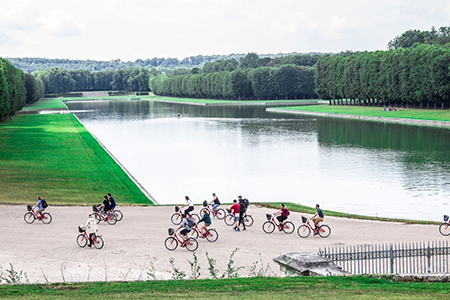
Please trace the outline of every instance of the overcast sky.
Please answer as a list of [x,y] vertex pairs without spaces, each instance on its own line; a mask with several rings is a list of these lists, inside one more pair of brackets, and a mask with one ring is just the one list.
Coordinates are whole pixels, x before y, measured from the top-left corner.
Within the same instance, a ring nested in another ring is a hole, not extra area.
[[409,29],[429,30],[433,27],[450,26],[450,0],[378,0],[374,1],[356,0],[148,0],[82,0],[72,1],[50,0],[0,0],[0,57],[34,57],[105,60],[120,59],[124,61],[157,57],[176,57],[181,59],[189,56],[255,52],[259,54],[298,52],[338,52],[348,50],[386,50],[389,40]]

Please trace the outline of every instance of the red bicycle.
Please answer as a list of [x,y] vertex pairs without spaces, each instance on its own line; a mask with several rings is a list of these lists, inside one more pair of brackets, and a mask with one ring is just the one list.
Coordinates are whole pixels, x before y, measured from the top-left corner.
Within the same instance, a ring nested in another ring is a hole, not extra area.
[[[78,226],[78,229],[80,233],[77,237],[77,243],[79,247],[84,248],[89,240],[89,236],[86,232],[84,228],[80,226]],[[94,234],[92,238],[92,243],[96,249],[100,249],[104,246],[104,242],[101,235]]]
[[267,221],[263,223],[262,228],[264,232],[268,234],[272,233],[277,227],[279,231],[283,231],[287,234],[291,234],[295,229],[295,225],[290,221],[286,221],[282,223],[278,224],[276,222],[273,214],[266,214]]
[[114,212],[109,211],[105,213],[107,214],[102,213],[98,207],[94,205],[93,208],[94,213],[95,211],[95,216],[97,223],[97,224],[101,221],[106,221],[109,225],[113,225],[117,223],[117,218]]
[[317,230],[310,224],[311,219],[308,220],[306,217],[302,216],[302,221],[304,224],[299,227],[297,232],[298,234],[301,238],[307,238],[310,234],[312,230],[316,236],[317,233],[320,237],[324,238],[327,238],[331,233],[331,229],[328,225],[324,224],[319,226]]
[[[218,238],[219,235],[218,234],[217,230],[214,228],[207,228],[206,230],[206,234],[202,235],[204,237],[210,242],[215,242]],[[198,226],[198,224],[197,223],[188,234],[188,237],[191,237],[197,240],[200,235],[200,230]]]
[[194,251],[198,248],[198,244],[197,240],[191,237],[187,238],[188,239],[184,242],[182,238],[180,238],[173,228],[169,228],[168,232],[170,237],[166,238],[166,239],[164,243],[166,248],[170,251],[174,251],[178,246],[178,244],[182,245],[183,246],[188,250],[190,251]]
[[27,208],[28,212],[24,214],[24,219],[26,223],[31,224],[37,219],[38,220],[43,222],[41,223],[47,224],[51,223],[52,219],[52,218],[51,214],[47,212],[43,212],[41,216],[38,216],[37,214],[34,210],[31,205],[28,205]]
[[[171,217],[171,221],[174,225],[178,225],[182,222],[183,218],[183,214],[180,208],[181,207],[176,206],[175,208],[175,212]],[[195,222],[196,224],[200,219],[200,218],[198,214],[194,213],[188,213],[188,217],[192,218]]]
[[215,213],[210,205],[204,205],[204,208],[209,210],[209,211],[213,216],[218,218],[220,220],[224,219],[226,215],[226,214],[225,210],[221,208],[217,208],[215,211]]
[[450,219],[448,215],[444,215],[444,223],[442,223],[439,227],[439,231],[442,235],[446,236],[450,235]]

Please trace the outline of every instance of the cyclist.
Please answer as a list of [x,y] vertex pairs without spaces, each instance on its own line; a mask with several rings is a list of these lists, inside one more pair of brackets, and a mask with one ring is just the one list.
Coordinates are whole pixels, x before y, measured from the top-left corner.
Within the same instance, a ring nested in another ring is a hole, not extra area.
[[43,199],[39,196],[37,196],[37,203],[34,207],[33,205],[33,209],[35,209],[35,212],[39,218],[42,218],[43,215],[42,214],[45,209],[43,205]]
[[88,245],[90,248],[93,242],[93,238],[96,233],[98,230],[98,226],[95,218],[95,214],[92,214],[88,215],[89,218],[86,223],[85,228],[86,232],[89,236],[89,243]]
[[195,223],[192,219],[188,220],[187,213],[186,213],[184,214],[183,215],[183,219],[180,225],[177,229],[176,232],[180,231],[180,235],[183,240],[183,243],[179,246],[184,247],[187,239],[187,233],[189,233],[195,225]]
[[[277,216],[277,220],[278,220],[281,226],[283,225],[283,223],[288,217],[290,213],[285,207],[285,206],[282,202],[280,205],[280,211],[277,212],[273,215],[276,216]],[[281,227],[278,229],[281,231],[283,227]]]
[[111,211],[115,211],[114,210],[116,206],[115,200],[114,199],[111,194],[112,193],[108,193],[107,195],[109,200],[110,208]]
[[187,206],[188,207],[184,212],[185,215],[188,215],[188,213],[194,210],[194,206],[192,200],[187,196],[185,196],[186,204],[181,207],[181,209],[182,209]]
[[312,218],[311,218],[315,224],[314,235],[316,235],[318,234],[319,224],[318,226],[319,222],[320,222],[324,220],[324,214],[322,210],[320,208],[319,204],[316,204],[315,209],[316,207],[316,212]]
[[220,202],[218,197],[217,197],[215,193],[212,194],[213,198],[213,200],[208,204],[212,205],[212,209],[214,217],[216,216],[216,209],[220,206]]
[[203,209],[202,212],[203,216],[202,217],[198,222],[197,224],[201,223],[199,222],[204,222],[204,224],[200,225],[199,230],[200,228],[200,238],[205,238],[207,230],[207,227],[211,225],[212,222],[211,221],[210,215],[208,209]]
[[99,205],[103,211],[101,212],[104,214],[110,210],[110,204],[107,196],[105,194],[102,204]]
[[233,229],[236,231],[240,231],[239,226],[239,221],[240,205],[238,204],[236,199],[234,199],[233,202],[234,203],[229,209],[233,215],[234,217],[234,225]]

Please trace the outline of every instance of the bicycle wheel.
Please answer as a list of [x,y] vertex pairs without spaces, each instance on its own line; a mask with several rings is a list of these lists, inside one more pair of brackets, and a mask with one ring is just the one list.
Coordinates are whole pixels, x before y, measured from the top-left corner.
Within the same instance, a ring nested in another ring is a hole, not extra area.
[[198,222],[200,219],[199,215],[195,213],[193,213],[192,212],[191,217],[194,219],[195,223],[199,223]]
[[121,221],[123,217],[123,213],[119,210],[114,210],[113,212],[117,219],[117,221]]
[[253,225],[254,221],[253,217],[250,215],[246,215],[244,218],[244,223],[246,227],[249,227]]
[[77,243],[79,247],[84,248],[87,244],[87,240],[84,234],[79,234],[77,237]]
[[192,229],[192,230],[188,232],[187,236],[190,237],[195,238],[193,239],[198,239],[199,235],[199,231],[198,233],[197,229],[193,228],[195,229]]
[[220,208],[216,210],[216,216],[219,220],[223,220],[225,218],[226,214],[225,210],[221,208]]
[[35,221],[35,217],[34,216],[31,212],[27,212],[24,216],[24,219],[26,223],[31,224]]
[[304,225],[301,225],[298,229],[297,231],[298,235],[302,238],[307,238],[310,234],[311,230],[308,226]]
[[268,234],[272,233],[275,229],[275,223],[274,225],[271,221],[267,221],[263,223],[262,228],[264,232]]
[[104,245],[104,241],[101,236],[97,235],[94,235],[93,240],[92,242],[95,248],[97,249],[101,249]]
[[[331,228],[327,225],[323,225],[319,226],[319,233],[318,231],[319,236],[323,238],[327,238],[331,233]],[[450,231],[449,232],[450,234]]]
[[188,238],[186,241],[185,246],[187,250],[191,251],[191,252],[196,250],[198,247],[198,241],[196,239],[192,238]]
[[117,223],[117,219],[114,213],[108,213],[106,217],[106,220],[109,225],[113,225]]
[[175,225],[179,225],[182,221],[182,219],[181,214],[177,213],[174,213],[171,217],[171,222]]
[[287,234],[291,234],[295,229],[295,225],[290,221],[285,221],[283,227],[283,231]]
[[42,217],[41,221],[45,224],[50,224],[52,221],[52,217],[50,213],[46,212],[44,212],[42,216]]
[[170,251],[172,251],[176,249],[178,245],[178,241],[173,237],[167,237],[164,243],[166,248]]
[[442,223],[439,228],[439,232],[444,236],[446,236],[450,235],[450,225],[447,223]]
[[99,224],[102,219],[99,212],[97,212],[95,216],[96,220],[96,223]]
[[209,229],[208,231],[207,229],[206,235],[206,239],[210,242],[215,242],[218,238],[218,232],[214,229]]
[[235,217],[231,214],[228,214],[224,219],[225,224],[229,226],[231,226],[235,223],[234,218]]

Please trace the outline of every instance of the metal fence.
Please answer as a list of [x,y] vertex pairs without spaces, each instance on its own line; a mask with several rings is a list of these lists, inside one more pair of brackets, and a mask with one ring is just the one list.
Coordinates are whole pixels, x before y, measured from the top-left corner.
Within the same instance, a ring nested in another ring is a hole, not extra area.
[[409,274],[432,273],[448,273],[449,269],[448,265],[449,259],[450,249],[448,241],[437,241],[433,242],[402,243],[394,244],[370,245],[364,245],[340,247],[330,247],[318,250],[320,255],[333,261],[345,271],[355,274]]

